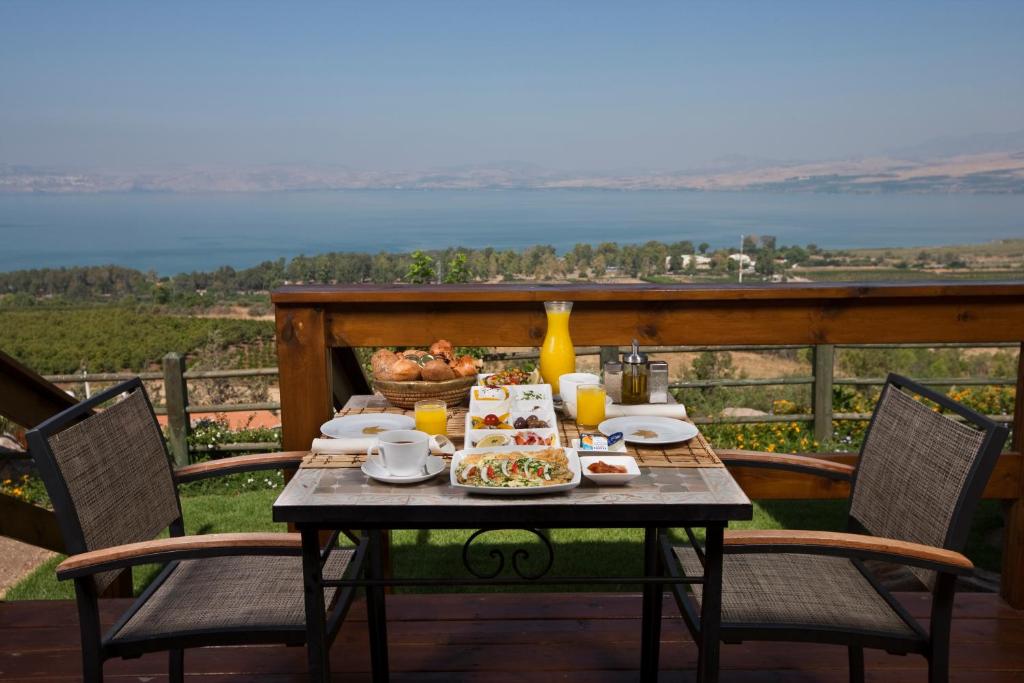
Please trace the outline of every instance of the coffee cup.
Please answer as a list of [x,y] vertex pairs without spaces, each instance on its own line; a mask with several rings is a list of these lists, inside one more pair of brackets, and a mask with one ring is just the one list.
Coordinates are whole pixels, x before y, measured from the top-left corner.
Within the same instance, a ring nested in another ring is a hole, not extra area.
[[378,443],[370,447],[367,451],[367,460],[376,462],[393,476],[403,477],[421,474],[430,451],[429,446],[430,439],[429,435],[423,432],[414,430],[391,430],[378,434]]

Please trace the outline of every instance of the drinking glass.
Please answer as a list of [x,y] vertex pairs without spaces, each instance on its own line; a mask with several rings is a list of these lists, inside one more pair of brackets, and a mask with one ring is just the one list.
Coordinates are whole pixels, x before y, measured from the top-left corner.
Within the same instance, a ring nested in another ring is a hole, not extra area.
[[599,424],[605,420],[606,410],[606,388],[600,384],[582,384],[577,386],[577,403],[576,408],[577,424],[581,430],[589,430],[596,429]]
[[437,435],[445,435],[447,430],[447,410],[445,401],[433,399],[419,401],[415,403],[415,420],[416,430],[424,432],[432,436]]

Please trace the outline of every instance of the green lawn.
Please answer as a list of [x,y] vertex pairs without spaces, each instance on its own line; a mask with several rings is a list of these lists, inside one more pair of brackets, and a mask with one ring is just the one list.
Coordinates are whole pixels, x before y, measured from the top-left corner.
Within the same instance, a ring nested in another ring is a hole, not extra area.
[[[554,529],[549,532],[555,548],[555,563],[551,570],[553,576],[637,575],[641,572],[642,531],[635,529]],[[188,533],[283,530],[283,526],[271,522],[271,506],[280,490],[261,490],[240,493],[193,495],[181,498]],[[461,556],[462,544],[472,531],[458,530],[413,531],[401,530],[393,533],[393,560],[397,576],[418,576],[465,577]],[[732,528],[842,529],[846,506],[839,501],[755,502],[754,519]],[[528,533],[513,531],[487,533],[474,544],[470,559],[482,571],[494,566],[487,552],[496,546],[504,551],[507,571],[513,549],[523,547],[530,552],[530,559],[522,564],[528,569],[544,559],[543,546]],[[73,599],[72,583],[55,580],[54,568],[61,558],[53,558],[9,590],[5,600],[45,599]],[[999,506],[994,503],[985,503],[977,515],[968,553],[979,566],[998,570],[1000,550],[984,541],[1000,524]],[[158,567],[148,566],[133,572],[136,594],[155,576]],[[581,588],[568,586],[546,588],[550,590],[577,590]],[[595,590],[614,590],[612,586],[590,587]],[[682,542],[682,531],[673,530],[673,534]],[[507,590],[507,587],[496,587],[492,590]]]

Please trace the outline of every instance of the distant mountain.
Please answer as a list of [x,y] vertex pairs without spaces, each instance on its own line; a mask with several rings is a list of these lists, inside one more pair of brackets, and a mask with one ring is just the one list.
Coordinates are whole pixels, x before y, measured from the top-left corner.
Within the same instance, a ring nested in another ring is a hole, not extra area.
[[1024,151],[1024,130],[1002,133],[982,133],[963,136],[948,136],[936,138],[915,145],[897,148],[888,151],[889,155],[899,158],[914,160],[925,160],[957,156]]
[[367,171],[339,165],[272,164],[240,168],[175,167],[141,172],[87,170],[0,164],[0,193],[176,192],[181,193],[386,189],[458,190],[565,189],[742,191],[858,193],[1024,193],[1024,131],[941,138],[891,152],[882,157],[818,161],[770,160],[734,156],[717,159],[688,170],[654,170],[586,172],[556,171],[530,162],[512,161],[401,171]]

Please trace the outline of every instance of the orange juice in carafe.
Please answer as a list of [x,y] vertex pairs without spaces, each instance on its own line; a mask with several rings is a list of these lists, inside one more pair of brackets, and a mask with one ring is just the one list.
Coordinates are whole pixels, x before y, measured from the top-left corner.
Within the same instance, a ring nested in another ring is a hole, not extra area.
[[569,330],[569,319],[573,302],[563,301],[550,301],[545,303],[547,318],[547,332],[540,353],[540,372],[544,380],[552,386],[553,393],[559,393],[559,379],[561,375],[575,372],[575,353]]

